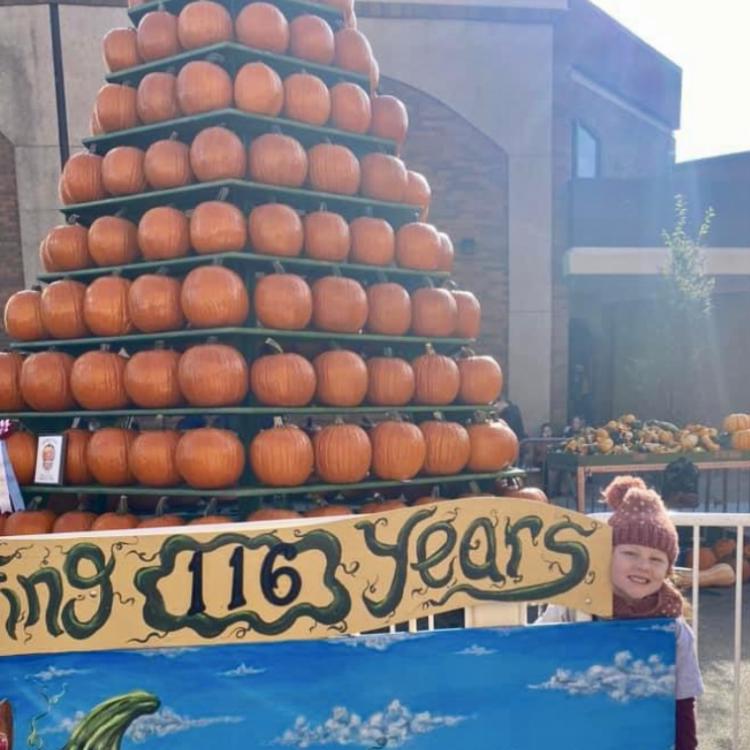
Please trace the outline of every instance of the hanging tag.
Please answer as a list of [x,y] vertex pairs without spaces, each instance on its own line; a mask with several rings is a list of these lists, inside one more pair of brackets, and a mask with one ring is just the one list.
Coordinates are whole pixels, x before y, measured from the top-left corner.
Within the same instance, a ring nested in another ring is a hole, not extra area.
[[2,459],[0,462],[0,512],[11,512],[25,510],[25,504],[14,472],[7,451],[7,447],[5,441],[0,441],[0,452]]

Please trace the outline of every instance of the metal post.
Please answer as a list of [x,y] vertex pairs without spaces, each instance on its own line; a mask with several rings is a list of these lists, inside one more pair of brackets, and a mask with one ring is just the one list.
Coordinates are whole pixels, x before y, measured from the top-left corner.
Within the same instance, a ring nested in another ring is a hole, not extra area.
[[59,14],[59,7],[57,3],[49,3],[49,12],[50,30],[57,114],[57,122],[60,160],[61,170],[69,158],[69,139],[65,91],[64,68],[63,64]]

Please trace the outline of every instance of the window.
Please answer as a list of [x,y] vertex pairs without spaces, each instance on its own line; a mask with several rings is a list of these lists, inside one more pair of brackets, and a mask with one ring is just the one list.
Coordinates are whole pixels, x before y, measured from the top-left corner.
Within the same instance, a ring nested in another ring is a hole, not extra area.
[[594,134],[579,122],[575,122],[573,136],[573,177],[578,178],[591,178],[599,176],[599,165],[600,159],[599,142]]

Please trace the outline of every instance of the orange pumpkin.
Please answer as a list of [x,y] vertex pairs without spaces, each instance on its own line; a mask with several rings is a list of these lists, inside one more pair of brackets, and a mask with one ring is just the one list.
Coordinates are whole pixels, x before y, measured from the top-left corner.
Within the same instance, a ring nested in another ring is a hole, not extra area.
[[252,62],[244,64],[237,73],[234,80],[234,100],[236,108],[246,112],[273,117],[279,116],[284,104],[284,89],[282,81],[277,72],[263,62]]
[[423,434],[416,425],[406,422],[393,420],[379,423],[369,432],[372,445],[372,471],[379,479],[404,481],[411,479],[419,473],[425,461],[427,448]]
[[45,270],[70,271],[89,267],[93,263],[88,248],[88,229],[78,224],[69,224],[54,227],[47,235],[44,241],[44,248]]
[[22,410],[26,405],[21,393],[20,380],[23,357],[15,352],[0,352],[0,412],[9,412]]
[[411,325],[412,312],[411,307],[411,299],[407,290],[398,284],[389,282],[382,282],[368,287],[367,292],[368,313],[366,328],[369,333],[393,336],[402,336],[407,333]]
[[432,225],[419,222],[414,222],[401,226],[396,234],[396,259],[399,266],[412,269],[431,271],[437,270],[441,250],[440,245],[440,236]]
[[220,515],[216,513],[217,506],[216,499],[212,497],[205,510],[203,515],[193,519],[187,524],[191,526],[198,525],[209,525],[216,524],[231,523],[232,519],[228,516],[224,515]]
[[128,86],[111,83],[107,83],[97,92],[94,109],[97,122],[102,129],[106,133],[132,128],[139,124],[136,102],[136,90]]
[[304,251],[307,256],[315,259],[334,262],[346,260],[350,249],[350,237],[349,226],[341,215],[323,210],[307,213],[303,219],[304,231]]
[[344,28],[335,33],[335,43],[334,64],[339,67],[366,75],[369,75],[373,59],[372,49],[368,40],[364,34],[353,28]]
[[327,22],[318,16],[308,14],[304,14],[295,17],[289,24],[290,39],[289,46],[289,52],[292,56],[307,60],[324,65],[329,65],[333,61],[335,52],[333,31]]
[[362,481],[369,472],[372,459],[372,447],[367,433],[359,426],[337,422],[324,427],[313,436],[316,474],[325,482],[336,484],[348,484]]
[[183,280],[180,301],[187,322],[196,328],[201,328],[241,326],[245,323],[249,313],[249,297],[243,280],[237,273],[221,266],[206,266],[193,269]]
[[550,502],[547,496],[540,488],[528,486],[527,487],[513,488],[507,488],[502,490],[501,495],[503,497],[509,497],[546,503]]
[[190,165],[196,179],[202,182],[229,179],[240,179],[244,177],[246,170],[246,153],[241,139],[233,132],[223,127],[217,126],[204,129],[195,137],[190,147]]
[[320,330],[339,332],[356,333],[364,327],[368,317],[368,307],[367,296],[361,284],[355,280],[337,276],[328,276],[317,279],[312,285],[313,307],[313,325]]
[[155,72],[145,75],[139,82],[136,95],[136,109],[139,120],[145,124],[150,124],[174,119],[180,116],[180,111],[177,98],[177,80],[174,74],[162,72]]
[[127,499],[123,496],[120,500],[116,511],[104,513],[97,517],[91,527],[91,531],[119,531],[137,528],[139,524],[139,519],[133,514],[129,512],[128,508]]
[[187,145],[178,141],[170,140],[163,140],[153,143],[147,150],[144,157],[143,168],[145,180],[151,188],[158,190],[169,189],[186,185],[191,183],[194,177],[190,163],[190,151]]
[[104,132],[99,123],[96,114],[95,110],[92,111],[89,118],[89,129],[90,135],[94,136],[98,136],[103,134]]
[[93,512],[80,510],[73,510],[64,513],[56,518],[52,529],[52,533],[83,533],[91,530],[93,525],[98,516]]
[[750,429],[750,415],[743,413],[736,413],[730,414],[723,420],[722,428],[724,432],[731,433],[741,430]]
[[439,289],[424,287],[414,291],[412,295],[412,331],[416,336],[435,337],[450,337],[456,333],[458,318],[457,304],[451,292],[445,289]]
[[262,2],[254,2],[245,6],[235,18],[235,31],[237,39],[240,43],[256,49],[269,51],[278,54],[283,54],[287,51],[290,41],[289,23],[279,9],[270,3]]
[[393,140],[400,145],[405,142],[409,125],[408,112],[402,101],[395,96],[387,95],[380,95],[372,97],[372,118],[370,130],[371,134],[378,137]]
[[97,266],[109,266],[122,265],[134,262],[138,257],[137,226],[129,220],[115,216],[103,216],[96,219],[90,226],[88,237],[90,255]]
[[233,36],[233,26],[232,19],[227,9],[221,4],[207,0],[196,0],[187,4],[179,13],[177,26],[179,42],[183,49],[188,50],[195,49],[231,40]]
[[89,351],[78,357],[73,364],[70,376],[70,387],[76,401],[85,409],[97,410],[120,409],[126,407],[129,401],[124,385],[125,358],[113,352],[101,351]]
[[294,257],[301,254],[304,244],[304,230],[303,223],[296,211],[288,205],[270,203],[254,207],[249,215],[248,226],[250,242],[252,249],[256,253],[289,257]]
[[415,402],[420,404],[439,405],[446,405],[452,403],[457,397],[460,386],[460,376],[458,367],[455,361],[449,357],[436,353],[429,343],[426,347],[426,353],[413,360],[412,365],[415,375]]
[[517,460],[519,448],[518,440],[515,434],[503,420],[488,422],[482,422],[470,425],[468,428],[471,450],[467,466],[470,471],[481,472],[493,472],[502,470],[510,466]]
[[114,28],[106,33],[102,41],[102,53],[108,71],[113,72],[133,67],[142,63],[137,47],[136,31],[132,28]]
[[247,394],[249,384],[247,363],[241,353],[232,347],[220,344],[202,344],[187,349],[180,359],[178,367],[178,381],[180,390],[188,402],[194,406],[210,407],[235,405],[241,403]]
[[126,363],[124,375],[124,387],[129,398],[138,406],[144,408],[169,408],[179,406],[182,396],[178,382],[178,368],[180,355],[172,350],[156,349],[137,352]]
[[307,327],[312,319],[313,305],[312,293],[307,283],[302,277],[292,274],[279,274],[268,274],[257,281],[254,293],[254,305],[258,324],[263,327],[286,330],[301,330]]
[[470,354],[457,360],[460,378],[460,385],[458,397],[462,403],[471,404],[491,404],[497,400],[502,390],[503,382],[503,374],[499,364],[491,356],[478,356]]
[[440,251],[438,257],[438,264],[436,270],[440,271],[449,272],[453,271],[455,253],[453,245],[449,235],[444,232],[440,232],[438,233],[440,240]]
[[250,179],[258,182],[295,188],[300,187],[304,184],[308,170],[308,158],[302,145],[294,138],[276,133],[266,133],[252,140],[248,154],[248,171]]
[[333,517],[353,515],[353,511],[348,506],[339,504],[326,504],[320,504],[308,509],[303,513],[304,517],[310,518],[319,517]]
[[363,196],[378,200],[394,202],[402,202],[407,188],[407,171],[403,163],[398,157],[381,153],[368,153],[360,159],[361,173],[361,192]]
[[309,181],[312,188],[317,191],[347,195],[355,195],[360,188],[361,174],[360,164],[353,152],[345,146],[327,143],[322,143],[314,146],[308,151],[309,169]]
[[73,408],[75,404],[70,387],[70,375],[73,365],[73,357],[65,353],[51,351],[31,354],[24,360],[21,370],[20,383],[21,393],[24,400],[31,408],[37,411],[60,411]]
[[313,444],[307,434],[295,425],[285,425],[280,417],[275,417],[273,427],[261,431],[252,439],[249,449],[249,458],[252,471],[261,484],[278,487],[297,486],[307,481],[313,472],[314,464]]
[[11,339],[22,341],[32,341],[46,338],[48,334],[43,322],[41,312],[41,292],[34,290],[24,290],[13,293],[9,298],[4,309],[4,328]]
[[182,67],[177,76],[176,92],[178,105],[182,113],[187,116],[231,107],[233,99],[233,82],[228,73],[220,66],[211,62],[200,60],[194,60]]
[[471,453],[471,444],[469,435],[466,429],[458,423],[435,420],[420,423],[419,428],[422,432],[426,443],[426,455],[423,470],[426,475],[452,475],[460,473],[466,466],[469,461]]
[[158,206],[148,210],[141,218],[137,228],[137,245],[144,260],[158,260],[182,257],[188,254],[190,247],[189,220],[184,213],[170,206]]
[[410,364],[402,359],[390,356],[374,357],[367,361],[368,379],[367,401],[371,404],[381,406],[403,406],[412,400],[415,390],[415,377],[414,372]]
[[18,483],[23,486],[33,484],[35,472],[37,448],[37,438],[34,434],[23,431],[17,431],[4,439],[7,455]]
[[175,430],[154,430],[140,433],[134,440],[130,448],[128,456],[129,468],[138,483],[148,486],[159,487],[165,487],[174,486],[180,483],[181,477],[177,470],[175,458],[177,446],[181,435]]
[[272,507],[261,508],[249,514],[245,520],[248,522],[266,522],[270,521],[296,519],[301,517],[299,513],[291,509]]
[[128,458],[130,447],[137,434],[131,430],[119,428],[108,427],[100,429],[93,433],[86,448],[86,460],[89,471],[98,483],[107,486],[122,486],[132,484],[134,480],[129,468]]
[[212,428],[202,428],[188,431],[179,439],[176,452],[176,464],[178,472],[189,486],[201,489],[215,489],[232,486],[238,481],[243,471],[245,462],[245,452],[242,444],[234,432]]
[[316,377],[316,400],[327,406],[348,407],[357,406],[363,402],[367,393],[368,385],[368,371],[364,361],[359,355],[352,351],[335,349],[319,353],[313,361]]
[[99,336],[120,336],[131,332],[133,328],[128,311],[128,295],[131,284],[129,280],[116,276],[105,276],[95,280],[86,288],[84,297],[83,312],[85,324],[92,334]]
[[153,274],[145,274],[137,278],[132,282],[128,296],[128,306],[130,318],[136,329],[145,333],[153,333],[181,328],[184,322],[180,301],[181,284],[179,280],[171,277]]
[[209,254],[225,252],[237,252],[243,250],[247,242],[247,223],[240,209],[231,204],[220,201],[206,201],[195,208],[190,216],[189,229],[190,243],[197,254]]
[[167,498],[164,497],[159,500],[156,507],[154,516],[140,521],[138,528],[167,528],[184,525],[184,520],[178,515],[167,512]]
[[67,339],[84,337],[89,333],[83,315],[84,298],[86,289],[85,285],[79,282],[68,280],[59,280],[49,285],[42,291],[40,305],[42,322],[47,332],[54,338]]
[[73,154],[64,165],[60,180],[60,195],[62,202],[66,205],[81,203],[103,199],[106,195],[102,180],[102,157],[85,151]]
[[363,134],[369,130],[371,119],[371,109],[370,98],[362,88],[356,84],[348,82],[339,82],[330,89],[331,103],[331,121],[333,126],[342,130]]
[[451,292],[457,304],[457,325],[455,334],[462,338],[475,339],[479,336],[481,324],[481,308],[479,302],[473,293],[466,291],[461,291],[455,290]]
[[86,453],[88,444],[93,433],[83,429],[67,429],[64,434],[66,439],[65,447],[64,480],[66,485],[82,486],[91,484],[93,480],[86,461]]
[[254,360],[250,369],[250,389],[259,403],[270,406],[299,407],[308,405],[315,394],[316,386],[316,376],[314,368],[309,361],[295,353],[280,352],[260,357]]
[[144,15],[138,23],[137,32],[137,46],[140,57],[146,62],[176,55],[180,50],[179,40],[177,30],[177,17],[165,11],[153,11]]
[[331,100],[329,90],[323,81],[316,76],[305,73],[294,73],[286,78],[283,83],[284,93],[284,106],[283,113],[285,117],[317,126],[321,126],[328,122],[331,112]]
[[431,199],[431,188],[426,178],[421,173],[407,169],[407,185],[404,197],[404,202],[408,204],[420,206],[420,221],[426,221],[429,211]]
[[375,499],[360,506],[359,513],[367,515],[372,514],[385,513],[396,510],[400,510],[407,507],[406,503],[402,500],[396,498],[386,499],[376,495]]
[[52,532],[56,516],[51,510],[44,509],[42,510],[27,510],[15,512],[8,516],[5,525],[4,536],[32,536],[48,534]]

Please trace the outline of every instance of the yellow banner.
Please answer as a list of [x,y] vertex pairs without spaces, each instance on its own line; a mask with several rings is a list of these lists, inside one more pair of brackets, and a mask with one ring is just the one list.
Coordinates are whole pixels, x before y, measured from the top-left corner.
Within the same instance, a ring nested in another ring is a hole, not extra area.
[[467,499],[327,522],[222,525],[207,531],[181,529],[168,533],[91,534],[87,536],[0,539],[0,654],[201,645],[284,639],[318,638],[365,631],[458,608],[495,602],[554,601],[601,616],[611,614],[610,564],[611,536],[609,527],[596,520],[553,506],[521,500]]

